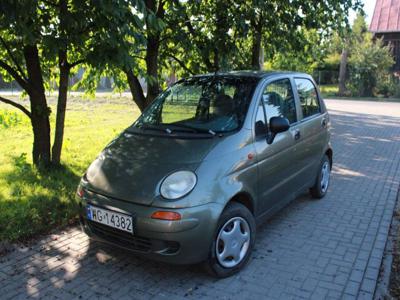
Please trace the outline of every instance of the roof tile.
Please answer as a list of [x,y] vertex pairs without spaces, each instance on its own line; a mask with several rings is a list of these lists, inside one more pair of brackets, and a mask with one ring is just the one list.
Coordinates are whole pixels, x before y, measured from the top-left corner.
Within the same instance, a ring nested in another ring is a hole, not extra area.
[[400,0],[377,0],[376,3],[374,12],[372,20],[370,26],[370,31],[375,32],[400,32]]

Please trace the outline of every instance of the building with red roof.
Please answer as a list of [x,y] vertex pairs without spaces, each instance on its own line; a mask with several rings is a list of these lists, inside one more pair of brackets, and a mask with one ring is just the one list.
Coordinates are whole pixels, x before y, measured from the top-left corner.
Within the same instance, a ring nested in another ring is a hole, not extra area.
[[395,72],[400,72],[400,0],[377,0],[376,3],[374,12],[369,29],[373,33],[375,38],[382,38],[385,44],[391,46],[392,52],[396,63],[393,68]]

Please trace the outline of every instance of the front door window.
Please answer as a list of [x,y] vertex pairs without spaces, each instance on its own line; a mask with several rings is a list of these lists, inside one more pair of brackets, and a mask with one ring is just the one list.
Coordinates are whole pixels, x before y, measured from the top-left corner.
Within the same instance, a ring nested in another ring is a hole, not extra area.
[[263,93],[262,98],[266,110],[266,114],[268,121],[272,117],[280,116],[288,119],[290,124],[295,123],[297,120],[296,108],[294,96],[290,80],[288,79],[281,79],[268,84]]

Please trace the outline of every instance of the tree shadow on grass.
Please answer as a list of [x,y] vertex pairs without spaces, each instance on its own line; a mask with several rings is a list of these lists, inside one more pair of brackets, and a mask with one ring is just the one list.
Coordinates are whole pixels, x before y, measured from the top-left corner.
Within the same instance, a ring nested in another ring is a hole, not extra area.
[[0,175],[8,188],[8,195],[3,195],[0,201],[0,240],[5,241],[26,241],[38,234],[43,234],[58,226],[67,224],[76,219],[78,211],[78,206],[74,198],[76,188],[80,177],[67,167],[62,167],[45,170],[40,170],[26,162],[26,153],[20,156],[12,157],[13,165],[13,169]]

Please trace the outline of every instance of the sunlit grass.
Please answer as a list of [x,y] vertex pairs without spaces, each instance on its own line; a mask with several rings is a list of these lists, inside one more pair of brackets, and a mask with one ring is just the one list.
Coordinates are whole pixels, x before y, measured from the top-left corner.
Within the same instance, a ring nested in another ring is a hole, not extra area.
[[331,85],[323,85],[319,86],[320,90],[322,94],[323,98],[327,98],[332,97],[337,95],[338,91],[338,85],[334,84],[329,84]]
[[[137,118],[139,111],[130,99],[126,98],[104,97],[98,97],[94,100],[84,100],[79,97],[71,97],[68,106],[66,117],[64,143],[62,157],[62,168],[45,172],[38,172],[31,164],[32,160],[31,155],[33,138],[29,119],[16,109],[4,104],[0,104],[0,240],[13,241],[27,239],[39,233],[44,233],[56,226],[66,224],[77,217],[77,206],[74,199],[75,190],[81,176],[90,163],[107,143]],[[56,111],[54,98],[50,98],[49,101],[52,111]],[[51,114],[51,120],[52,128],[54,128],[55,115]]]

